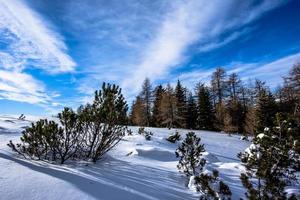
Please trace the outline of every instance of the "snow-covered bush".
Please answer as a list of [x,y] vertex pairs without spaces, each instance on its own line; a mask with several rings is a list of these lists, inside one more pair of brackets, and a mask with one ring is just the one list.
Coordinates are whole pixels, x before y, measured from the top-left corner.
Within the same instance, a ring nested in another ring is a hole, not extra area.
[[153,135],[154,134],[150,131],[144,131],[144,135],[146,140],[151,140],[151,138]]
[[154,135],[150,133],[152,132],[148,133],[150,132],[146,132],[145,135],[145,139],[147,140],[151,140],[151,135]]
[[145,132],[145,128],[144,127],[140,127],[138,130],[138,134],[143,135]]
[[151,136],[153,136],[153,133],[150,131],[146,131],[144,127],[140,127],[138,130],[138,134],[143,135],[144,135],[145,139],[147,140],[151,140]]
[[133,131],[131,129],[127,129],[127,134],[128,136],[132,136],[133,135]]
[[186,135],[185,139],[176,151],[176,156],[180,158],[179,162],[177,166],[179,170],[183,172],[189,178],[189,182],[188,187],[191,189],[196,189],[201,194],[200,199],[230,199],[231,195],[231,191],[227,185],[219,179],[219,174],[217,170],[213,170],[213,174],[209,174],[207,170],[205,172],[204,169],[206,164],[206,160],[202,156],[205,151],[204,146],[201,142],[201,138],[197,137],[194,132],[190,132]]
[[295,180],[295,173],[299,168],[299,152],[296,146],[293,145],[297,137],[299,137],[299,131],[296,127],[292,127],[292,124],[280,119],[280,115],[277,115],[277,127],[269,128],[265,128],[263,133],[258,134],[253,140],[253,143],[244,152],[239,154],[240,159],[245,165],[247,171],[241,175],[241,179],[244,186],[247,190],[246,196],[250,199],[286,199],[285,187]]
[[197,174],[202,171],[204,164],[205,166],[206,160],[203,158],[201,158],[203,152],[205,152],[204,146],[205,145],[200,143],[201,139],[201,138],[197,137],[195,133],[193,132],[188,132],[185,139],[175,152],[176,156],[180,158],[178,165],[177,164],[178,169],[184,173],[188,176],[192,176]]
[[176,131],[175,134],[170,135],[167,139],[166,137],[166,140],[172,143],[175,143],[176,141],[180,141],[181,137],[178,131]]

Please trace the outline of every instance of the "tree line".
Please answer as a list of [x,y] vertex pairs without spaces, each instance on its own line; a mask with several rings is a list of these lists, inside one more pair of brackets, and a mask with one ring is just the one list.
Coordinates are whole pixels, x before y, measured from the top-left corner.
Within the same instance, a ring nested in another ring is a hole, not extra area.
[[228,75],[224,69],[219,67],[212,73],[209,85],[199,81],[191,91],[178,80],[176,86],[172,87],[169,83],[165,86],[159,85],[153,88],[148,78],[143,82],[142,89],[140,93],[133,102],[129,116],[129,124],[141,126],[196,129],[222,131],[229,133],[241,133],[249,135],[253,135],[263,131],[265,127],[273,127],[276,113],[281,113],[286,119],[292,119],[296,122],[300,121],[299,111],[300,103],[300,63],[294,65],[287,76],[283,78],[283,84],[272,91],[265,82],[257,79],[243,82],[237,73],[232,73]]

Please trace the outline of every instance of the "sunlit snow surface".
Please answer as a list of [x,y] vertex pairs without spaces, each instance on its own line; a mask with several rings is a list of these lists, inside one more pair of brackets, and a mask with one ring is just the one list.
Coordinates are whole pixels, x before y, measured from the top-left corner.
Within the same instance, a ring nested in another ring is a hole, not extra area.
[[[64,165],[56,165],[45,162],[41,162],[25,160],[11,151],[6,145],[11,139],[15,142],[19,141],[22,129],[27,126],[33,121],[37,119],[36,117],[27,117],[28,121],[17,120],[17,118],[6,116],[0,116],[0,199],[49,199],[53,200],[60,199],[103,199],[112,200],[116,199],[130,200],[147,199],[151,200],[174,199],[199,199],[199,194],[187,188],[188,181],[183,174],[179,173],[176,167],[178,162],[174,152],[179,144],[172,144],[165,140],[168,135],[175,132],[175,128],[171,130],[159,128],[145,128],[155,133],[151,141],[146,141],[144,137],[137,134],[137,127],[130,127],[134,133],[133,136],[127,136],[110,152],[101,160],[96,164],[82,162],[78,163],[70,162]],[[208,170],[217,169],[220,173],[220,177],[228,184],[232,191],[234,200],[244,196],[244,190],[239,179],[240,172],[244,170],[236,155],[247,148],[250,143],[246,141],[239,140],[239,136],[234,135],[230,137],[225,134],[205,131],[194,131],[201,137],[207,151],[204,155],[208,162],[207,167]],[[189,131],[177,129],[183,137]]]

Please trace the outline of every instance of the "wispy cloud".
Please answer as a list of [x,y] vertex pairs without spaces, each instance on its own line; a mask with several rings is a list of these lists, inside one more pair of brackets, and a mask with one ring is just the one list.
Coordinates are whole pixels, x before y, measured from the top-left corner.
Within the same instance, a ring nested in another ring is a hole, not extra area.
[[228,36],[223,38],[215,38],[211,41],[209,41],[205,44],[203,44],[199,45],[199,50],[198,48],[199,53],[212,51],[213,50],[226,45],[242,36],[246,35],[246,34],[251,32],[253,30],[250,28],[246,28],[232,33]]
[[10,100],[40,105],[49,108],[56,105],[53,99],[56,97],[49,92],[43,82],[36,80],[36,78],[26,72],[27,68],[36,68],[51,73],[58,73],[74,71],[76,64],[70,56],[66,53],[67,49],[62,38],[57,32],[53,31],[51,25],[38,14],[34,11],[21,0],[10,1],[0,0],[0,87],[0,98]]
[[[227,71],[227,74],[236,73],[245,81],[257,79],[261,80],[266,81],[267,85],[273,88],[283,83],[283,77],[287,76],[290,70],[296,62],[300,62],[300,52],[295,54],[289,55],[278,59],[269,61],[270,62],[263,61],[256,63],[233,62],[225,66],[221,66]],[[210,69],[206,70],[195,70],[181,74],[179,78],[188,88],[192,89],[195,84],[200,81],[209,85],[212,73],[213,73],[214,69]],[[176,82],[175,78],[171,81]]]
[[[128,98],[136,95],[141,86],[143,80],[148,77],[154,82],[164,79],[172,78],[171,71],[184,64],[194,55],[213,50],[229,43],[244,35],[250,33],[253,29],[247,25],[260,17],[265,13],[283,4],[285,0],[263,1],[248,1],[230,0],[226,1],[218,0],[207,1],[201,0],[147,1],[137,1],[120,3],[113,0],[108,3],[99,2],[74,0],[66,5],[66,13],[64,18],[69,21],[69,32],[84,41],[84,45],[79,48],[81,52],[85,52],[89,59],[82,62],[85,66],[78,71],[84,75],[79,80],[78,90],[86,95],[98,87],[103,80],[120,84]],[[90,30],[86,34],[84,30]],[[78,15],[83,16],[78,19]]]
[[144,54],[140,63],[137,63],[136,69],[132,69],[132,76],[124,81],[122,85],[126,89],[131,89],[131,91],[136,92],[139,88],[141,83],[146,76],[152,79],[157,78],[167,72],[169,68],[173,67],[181,63],[185,57],[184,55],[186,48],[198,39],[198,31],[199,19],[196,13],[201,11],[200,5],[195,1],[186,1],[176,4],[171,12],[167,14],[158,31],[155,38],[147,45]]
[[37,80],[30,75],[22,72],[12,71],[0,70],[0,99],[11,100],[11,101],[22,102],[38,105],[44,109],[49,114],[55,114],[60,111],[63,105],[55,101],[55,98],[59,97],[59,93],[51,92],[47,91],[46,87],[43,82]]
[[[42,19],[43,18],[30,8],[21,0],[12,1],[0,0],[0,27],[1,41],[6,42],[6,48],[1,49],[2,53],[0,59],[9,60],[17,64],[22,63],[22,66],[26,65],[42,69],[53,73],[70,71],[74,70],[75,64],[71,57],[66,54],[67,48],[59,34],[51,30],[48,26],[49,23]],[[11,68],[17,68],[12,63]]]
[[101,85],[102,80],[121,84],[126,77],[132,76],[131,71],[135,69],[142,58],[145,46],[156,37],[156,33],[166,13],[170,8],[171,1],[124,1],[121,3],[117,0],[105,1],[101,0],[96,2],[91,0],[82,1],[80,0],[74,0],[65,4],[65,11],[61,17],[67,25],[65,31],[73,37],[79,42],[76,48],[79,55],[83,55],[79,61],[80,68],[78,69],[77,76],[78,91],[85,94],[90,94]]
[[46,94],[44,84],[36,80],[31,76],[27,74],[19,72],[15,72],[0,70],[0,98],[5,99],[17,101],[21,102],[25,102],[35,104],[47,104],[52,99]]
[[240,75],[242,76],[244,80],[253,78],[257,78],[266,81],[268,85],[272,87],[276,87],[277,86],[283,82],[283,77],[287,76],[290,70],[293,66],[295,64],[299,62],[300,62],[300,53],[296,53],[291,55],[280,58],[276,60],[274,60],[268,63],[254,63],[250,64],[251,68],[245,67],[244,69],[242,64],[241,67],[237,67],[239,70]]
[[232,0],[230,1],[219,1],[221,0],[207,1],[192,0],[188,1],[175,1],[172,12],[168,13],[161,25],[154,39],[147,45],[143,54],[141,62],[137,63],[136,67],[131,70],[131,74],[129,78],[124,80],[123,85],[124,88],[130,88],[130,92],[136,92],[143,80],[146,76],[154,80],[158,79],[162,76],[170,72],[170,70],[179,65],[184,63],[189,55],[188,48],[194,45],[199,46],[200,51],[208,51],[217,48],[230,42],[242,35],[247,29],[241,31],[237,31],[227,37],[223,41],[219,41],[219,38],[228,31],[232,31],[237,30],[247,24],[260,17],[263,13],[280,5],[284,1],[263,1],[259,4],[255,4],[250,2]]

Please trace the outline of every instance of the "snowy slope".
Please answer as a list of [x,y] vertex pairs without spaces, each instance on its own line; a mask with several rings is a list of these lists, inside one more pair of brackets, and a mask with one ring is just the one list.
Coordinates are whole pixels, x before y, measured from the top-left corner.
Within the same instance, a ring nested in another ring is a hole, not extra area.
[[[199,195],[195,192],[188,189],[186,178],[177,170],[176,166],[178,161],[174,153],[179,144],[172,144],[165,140],[168,135],[176,131],[172,130],[157,128],[146,128],[154,133],[151,141],[146,141],[144,137],[137,134],[137,127],[130,127],[134,132],[133,136],[126,136],[113,151],[109,152],[108,155],[96,164],[86,163],[69,163],[63,166],[55,165],[45,162],[37,162],[25,160],[11,152],[11,151],[6,145],[9,140],[18,141],[23,127],[30,125],[31,121],[22,121],[9,116],[3,117],[0,117],[0,199],[126,199],[124,200],[141,199],[158,200],[167,199],[198,199]],[[201,137],[207,151],[205,156],[208,161],[208,169],[218,169],[220,172],[220,176],[230,187],[233,193],[233,199],[238,199],[243,196],[244,190],[239,179],[240,173],[243,169],[236,157],[237,153],[249,146],[249,142],[239,140],[239,136],[234,136],[230,137],[224,134],[205,131],[195,131]],[[178,130],[183,137],[189,130]],[[31,118],[32,121],[37,118]]]

